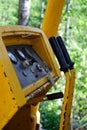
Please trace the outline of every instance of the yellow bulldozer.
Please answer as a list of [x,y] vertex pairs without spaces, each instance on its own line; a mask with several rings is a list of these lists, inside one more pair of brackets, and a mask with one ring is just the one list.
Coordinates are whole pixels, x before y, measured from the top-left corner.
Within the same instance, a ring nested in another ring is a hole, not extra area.
[[[74,64],[71,60],[63,42],[62,38],[60,36],[56,37],[56,36],[61,15],[64,4],[64,0],[48,0],[47,6],[41,29],[29,27],[27,26],[4,26],[0,27],[0,130],[40,130],[39,123],[40,125],[40,119],[38,110],[40,102],[57,98],[63,98],[62,109],[61,114],[60,125],[59,130],[69,130],[70,124],[70,119],[72,104],[73,94],[75,81],[75,77]],[[54,89],[58,89],[55,83],[60,77],[61,75],[61,71],[63,71],[65,75],[66,79],[65,89],[64,94],[60,92],[52,94],[47,94],[47,92],[52,88],[50,87],[54,87]]]

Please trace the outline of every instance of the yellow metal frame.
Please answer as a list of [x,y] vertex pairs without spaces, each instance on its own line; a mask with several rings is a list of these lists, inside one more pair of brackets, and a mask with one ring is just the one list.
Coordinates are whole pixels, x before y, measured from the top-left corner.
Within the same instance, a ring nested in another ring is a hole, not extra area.
[[60,122],[60,126],[59,130],[69,130],[70,128],[70,121],[71,113],[72,105],[73,97],[75,82],[75,70],[73,69],[71,69],[69,73],[68,71],[65,75],[66,77],[66,84],[65,88],[64,97],[62,108],[62,110]]
[[[32,123],[31,124],[31,120],[29,126],[31,127],[31,125],[33,122],[32,129],[33,130],[35,129],[36,121],[36,113],[38,106],[38,101],[35,106],[32,107],[32,104],[26,105],[27,101],[27,96],[37,89],[38,89],[49,80],[46,76],[42,78],[36,82],[31,84],[28,86],[27,86],[22,90],[21,86],[18,79],[16,75],[16,73],[10,60],[7,53],[6,46],[15,45],[26,44],[31,45],[38,54],[49,67],[52,71],[51,72],[51,76],[54,78],[58,79],[60,76],[60,71],[56,62],[53,52],[51,48],[48,40],[43,32],[39,29],[29,27],[21,26],[2,26],[4,27],[0,27],[0,60],[4,69],[4,71],[8,80],[7,87],[6,85],[2,87],[3,91],[1,96],[0,94],[0,100],[3,97],[3,100],[1,103],[0,108],[0,117],[2,116],[0,124],[1,129],[7,122],[9,125],[6,126],[6,128],[13,129],[12,124],[13,124],[12,120],[13,121],[17,123],[15,120],[15,115],[14,115],[17,111],[16,119],[17,117],[19,118],[21,117],[19,108],[24,109],[21,111],[24,111],[26,106],[27,105],[27,107],[26,111],[29,110],[30,112],[30,116],[28,115],[25,120],[29,118],[30,119],[32,118],[32,119]],[[7,97],[7,99],[6,101],[8,104],[4,104],[3,103],[6,98],[5,95],[7,95],[6,93],[8,93],[9,96],[11,92],[13,94],[12,97],[9,97],[10,99],[9,101]],[[6,121],[4,121],[4,118],[3,113],[4,111],[4,115],[6,115]],[[4,79],[2,80],[0,79],[1,86],[4,81]],[[9,104],[12,104],[12,106],[9,110],[8,103]],[[8,122],[11,118],[12,122],[11,124],[8,123]],[[7,92],[7,88],[5,92],[4,88],[5,89],[4,87],[9,88]],[[47,92],[45,87],[45,89],[43,93],[45,94]],[[49,89],[52,85],[53,84],[49,84]],[[10,113],[10,111],[11,109],[12,113],[11,115]],[[24,122],[22,121],[24,120],[20,119],[21,122]],[[3,69],[1,68],[0,68],[1,71]],[[32,117],[34,114],[34,118],[33,118]],[[47,89],[48,91],[48,87],[47,85]],[[24,121],[25,123],[26,125],[26,121]],[[26,126],[25,124],[23,128]],[[8,108],[6,111],[7,106]],[[3,96],[2,95],[4,95],[4,98]],[[15,109],[12,108],[14,107]],[[2,110],[3,107],[3,111]],[[13,120],[12,118],[13,116]]]
[[15,112],[16,114],[16,110],[17,111],[19,106],[18,105],[15,99],[15,97],[11,89],[11,87],[7,76],[6,75],[5,70],[4,70],[2,62],[0,62],[0,130],[3,128],[3,127],[14,114]]
[[64,0],[48,0],[47,6],[45,14],[42,25],[42,29],[48,38],[50,38],[52,36],[56,36],[57,35],[58,27],[60,22],[62,11],[64,4]]
[[64,129],[65,119],[66,115],[66,111],[68,99],[69,90],[70,82],[70,77],[71,79],[69,72],[67,72],[65,73],[66,81],[65,89],[64,93],[64,97],[62,105],[61,117],[60,122],[60,126],[59,130],[67,130],[69,129]]

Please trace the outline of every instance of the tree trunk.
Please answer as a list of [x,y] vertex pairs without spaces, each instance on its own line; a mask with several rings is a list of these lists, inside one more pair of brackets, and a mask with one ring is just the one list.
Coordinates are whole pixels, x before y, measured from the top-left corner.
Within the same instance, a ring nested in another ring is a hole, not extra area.
[[19,0],[19,4],[18,17],[18,25],[22,25],[27,26],[28,24],[30,11],[30,4],[31,0]]

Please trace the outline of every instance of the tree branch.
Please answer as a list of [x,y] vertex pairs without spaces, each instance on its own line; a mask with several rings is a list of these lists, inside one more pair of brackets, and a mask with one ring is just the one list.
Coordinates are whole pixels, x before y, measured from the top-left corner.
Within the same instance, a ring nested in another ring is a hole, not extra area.
[[77,130],[81,130],[85,127],[87,126],[87,123],[84,124],[80,126],[81,127],[74,129]]

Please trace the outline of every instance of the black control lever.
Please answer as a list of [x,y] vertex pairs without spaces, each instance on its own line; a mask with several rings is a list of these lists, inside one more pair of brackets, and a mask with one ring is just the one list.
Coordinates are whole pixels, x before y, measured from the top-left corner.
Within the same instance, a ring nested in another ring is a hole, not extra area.
[[9,58],[11,59],[12,63],[17,64],[17,57],[16,59],[15,55],[8,51]]
[[69,68],[69,66],[66,62],[65,58],[59,45],[57,42],[57,39],[55,37],[51,37],[49,40],[53,50],[59,62],[61,68],[60,69],[65,72],[67,72]]
[[46,95],[47,99],[47,100],[51,100],[63,98],[63,93],[62,92],[58,92],[56,93],[48,94]]
[[19,59],[21,60],[24,67],[27,68],[29,66],[29,62],[27,61],[25,56],[22,52],[21,50],[17,49],[14,50]]
[[25,55],[30,59],[32,63],[35,62],[36,62],[36,60],[32,55],[27,49],[23,47],[22,50]]
[[59,45],[64,55],[65,59],[67,63],[68,65],[69,63],[70,69],[73,69],[74,62],[71,61],[73,60],[71,60],[67,50],[61,37],[62,36],[59,36],[56,38]]
[[15,53],[21,61],[25,61],[26,59],[23,53],[21,53],[23,52],[18,49],[14,49]]

